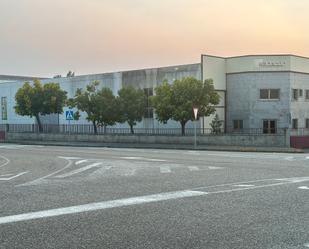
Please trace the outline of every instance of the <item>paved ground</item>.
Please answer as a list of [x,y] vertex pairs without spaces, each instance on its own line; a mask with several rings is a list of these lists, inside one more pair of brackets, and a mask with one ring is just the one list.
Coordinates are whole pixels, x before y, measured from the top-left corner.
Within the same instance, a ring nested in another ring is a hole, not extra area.
[[189,248],[230,249],[234,248],[303,249],[309,248],[309,154],[294,154],[254,153],[174,150],[89,148],[35,146],[5,144],[0,146],[0,248],[146,248]]

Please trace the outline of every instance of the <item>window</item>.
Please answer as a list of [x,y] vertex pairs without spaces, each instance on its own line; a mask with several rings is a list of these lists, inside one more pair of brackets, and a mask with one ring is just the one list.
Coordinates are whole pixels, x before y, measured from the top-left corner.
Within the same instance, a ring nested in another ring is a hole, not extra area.
[[306,97],[305,96],[306,100],[309,100],[309,90],[307,90],[305,91]]
[[292,129],[298,129],[298,119],[292,119]]
[[263,133],[266,134],[275,134],[276,132],[276,126],[277,128],[276,120],[263,120]]
[[280,97],[280,89],[260,89],[260,99],[279,99]]
[[2,120],[7,120],[7,97],[1,97],[1,111],[2,115],[1,116]]
[[293,95],[292,96],[293,100],[298,100],[298,89],[292,89],[292,93]]
[[303,95],[303,90],[301,89],[299,89],[299,97],[302,97]]
[[145,100],[145,106],[144,117],[147,118],[153,118],[153,109],[150,105],[150,101],[149,99],[152,95],[153,97],[153,88],[144,88]]
[[309,119],[306,119],[306,128],[309,129]]
[[233,120],[233,129],[243,129],[243,120]]

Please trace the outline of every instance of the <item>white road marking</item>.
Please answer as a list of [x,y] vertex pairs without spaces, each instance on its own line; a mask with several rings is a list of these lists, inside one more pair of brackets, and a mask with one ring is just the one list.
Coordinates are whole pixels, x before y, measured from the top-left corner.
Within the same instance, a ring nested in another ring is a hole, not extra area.
[[69,177],[74,175],[85,171],[89,169],[97,167],[103,164],[99,162],[100,163],[94,163],[86,166],[79,169],[74,170],[64,174],[60,175],[54,176],[54,178],[62,178]]
[[294,157],[292,156],[288,156],[290,157],[285,157],[284,159],[289,161],[293,161],[294,159]]
[[151,158],[135,157],[120,157],[121,159],[132,160],[138,160],[149,161],[160,162],[164,162],[168,160],[158,159]]
[[28,173],[28,171],[26,172],[22,172],[16,175],[14,175],[10,177],[3,177],[5,178],[1,177],[0,180],[1,181],[8,181],[18,177],[27,173]]
[[14,174],[3,174],[5,175],[0,175],[0,179],[2,177],[11,176]]
[[309,187],[305,186],[301,186],[299,187],[298,188],[298,189],[307,190],[309,190]]
[[[54,172],[44,176],[28,182],[22,184],[16,185],[16,187],[25,186],[40,184],[42,181],[43,180],[49,177],[59,173],[66,169],[72,165],[72,163],[71,158],[73,157],[61,157],[59,156],[58,158],[64,159],[68,161],[68,162],[63,168],[58,170]],[[80,159],[79,157],[78,159]]]
[[81,205],[62,208],[40,211],[8,216],[4,217],[0,217],[0,224],[5,224],[31,220],[35,219],[39,219],[58,216],[72,214],[80,213],[99,210],[109,209],[113,208],[144,204],[177,199],[192,197],[207,195],[207,192],[184,190],[186,191],[170,192],[157,194],[144,196],[134,197],[130,198],[107,201],[92,203]]
[[76,164],[77,165],[87,162],[89,160],[80,160],[74,163]]
[[160,172],[164,174],[169,173],[171,173],[171,168],[168,166],[160,166]]
[[10,163],[10,160],[7,158],[3,156],[0,156],[0,158],[4,159],[6,161],[1,165],[0,166],[1,169],[3,167]]
[[248,184],[240,184],[238,185],[234,185],[232,186],[241,187],[253,187],[256,185]]
[[188,166],[188,169],[191,171],[199,171],[200,170],[199,167],[195,166]]
[[58,158],[61,158],[67,160],[78,160],[82,158],[78,157],[68,157],[58,156]]
[[307,243],[303,245],[305,246],[303,247],[308,247],[309,249],[309,243]]
[[309,156],[308,157],[307,155],[306,160],[309,160]]
[[223,167],[221,167],[209,166],[208,169],[212,170],[223,169]]
[[113,167],[111,166],[107,166],[105,167],[101,167],[96,170],[97,171],[92,172],[89,176],[91,177],[95,177],[105,174],[106,172],[107,171]]
[[199,191],[199,189],[206,189],[212,187],[230,186],[242,183],[234,183],[217,185],[213,186],[209,186],[174,192],[170,192],[162,193],[151,195],[135,197],[130,198],[107,201],[86,204],[82,205],[60,208],[27,213],[15,215],[0,217],[0,224],[5,224],[31,220],[35,219],[39,219],[58,216],[64,215],[75,214],[85,212],[124,207],[125,206],[140,205],[148,203],[152,203],[162,201],[172,200],[185,198],[209,195],[213,194],[226,193],[270,187],[285,185],[296,183],[303,181],[309,181],[309,177],[294,177],[296,178],[272,179],[265,179],[261,180],[251,181],[249,182],[254,182],[279,181],[281,181],[277,183],[273,183],[251,187],[233,189],[229,189],[217,191],[209,192],[203,191]]

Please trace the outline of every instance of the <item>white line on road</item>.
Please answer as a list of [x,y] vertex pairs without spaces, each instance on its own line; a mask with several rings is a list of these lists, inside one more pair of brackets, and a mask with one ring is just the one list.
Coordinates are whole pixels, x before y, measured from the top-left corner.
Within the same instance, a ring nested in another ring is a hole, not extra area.
[[168,166],[160,166],[160,172],[164,174],[169,173],[171,173],[171,168]]
[[1,165],[0,166],[1,169],[3,167],[10,163],[10,160],[7,158],[3,156],[0,156],[0,158],[4,159],[6,161]]
[[184,198],[199,196],[207,195],[207,192],[196,191],[192,191],[188,190],[186,191],[170,192],[151,195],[114,200],[87,204],[62,208],[47,210],[22,214],[3,217],[0,217],[0,224],[4,224],[17,222],[43,218],[52,217],[63,215],[73,214],[92,211],[101,210],[119,207],[129,206],[170,200]]
[[5,178],[4,176],[4,178],[0,178],[0,181],[8,181],[18,177],[27,173],[28,173],[28,171],[26,172],[22,172],[16,175],[14,175],[10,177]]
[[309,187],[305,186],[301,186],[299,187],[298,188],[298,189],[307,190],[309,190]]
[[76,164],[77,165],[87,162],[89,160],[80,160],[74,163]]
[[223,169],[222,167],[209,166],[208,169],[212,170]]
[[[15,186],[17,187],[24,186],[35,185],[41,183],[42,179],[43,181],[44,179],[59,173],[66,169],[72,165],[72,160],[71,162],[72,157],[57,157],[59,158],[67,160],[68,162],[63,168],[58,170],[54,172],[44,176],[28,182],[21,184]],[[80,159],[79,157],[78,159]]]
[[305,246],[303,247],[308,247],[309,249],[309,243],[307,243],[303,245]]
[[188,166],[188,169],[191,171],[199,171],[199,167],[195,166]]
[[63,178],[75,175],[76,174],[83,172],[92,168],[98,167],[99,166],[103,164],[101,163],[94,163],[89,165],[88,165],[79,169],[74,170],[64,174],[56,176],[53,177],[58,178]]
[[232,186],[241,187],[253,187],[256,185],[246,184],[240,184],[238,185],[234,185]]
[[132,160],[140,160],[149,161],[160,162],[164,162],[167,160],[159,159],[150,158],[136,157],[120,157],[121,159]]

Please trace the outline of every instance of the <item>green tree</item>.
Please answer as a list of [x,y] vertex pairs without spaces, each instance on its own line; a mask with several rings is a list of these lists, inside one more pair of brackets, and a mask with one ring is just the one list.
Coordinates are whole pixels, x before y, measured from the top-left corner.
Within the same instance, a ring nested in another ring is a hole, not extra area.
[[152,97],[152,104],[155,109],[158,121],[165,123],[170,119],[180,122],[183,136],[185,133],[185,125],[189,120],[194,121],[193,107],[198,107],[199,116],[208,116],[216,111],[214,106],[219,103],[219,94],[214,90],[213,81],[212,79],[208,79],[203,82],[192,77],[186,77],[179,80],[175,80],[172,85],[169,85],[167,81],[164,81],[162,85],[159,86],[155,89],[156,95]]
[[29,82],[25,82],[23,86],[18,90],[15,96],[16,104],[15,108],[15,112],[20,115],[25,116],[35,117],[39,127],[40,132],[43,130],[40,118],[40,115],[55,114],[59,114],[63,113],[63,108],[66,102],[67,96],[67,92],[61,89],[58,83],[49,83],[42,85],[39,80],[34,80],[33,86]]
[[212,131],[212,133],[219,134],[217,133],[221,133],[221,127],[223,123],[223,121],[219,119],[219,117],[217,113],[214,118],[210,124]]
[[119,121],[122,123],[126,122],[129,124],[131,133],[134,134],[134,131],[133,126],[137,124],[136,123],[141,121],[143,117],[145,109],[145,96],[143,90],[139,89],[136,89],[132,87],[125,87],[121,89],[118,92],[119,97],[117,99],[120,117]]
[[[70,107],[76,107],[81,111],[86,112],[87,116],[87,120],[93,124],[94,132],[97,135],[97,126],[104,126],[104,128],[109,125],[114,125],[118,121],[119,117],[116,106],[116,99],[112,92],[109,88],[104,87],[99,89],[99,81],[95,81],[86,86],[86,90],[81,89],[77,89],[76,93],[73,99],[70,99]],[[75,116],[80,114],[79,113],[77,113]]]

